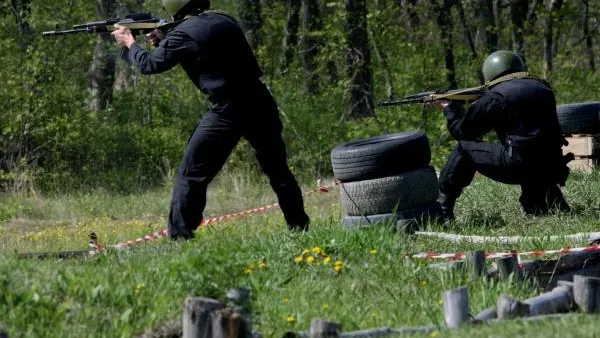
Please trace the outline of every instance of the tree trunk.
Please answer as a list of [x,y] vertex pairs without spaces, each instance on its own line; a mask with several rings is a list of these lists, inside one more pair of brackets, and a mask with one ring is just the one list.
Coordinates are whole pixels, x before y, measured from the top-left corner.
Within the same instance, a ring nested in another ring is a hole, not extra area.
[[[118,91],[122,89],[134,86],[136,82],[138,73],[135,67],[124,62],[117,62],[114,87],[114,91]],[[129,14],[142,12],[144,7],[144,0],[130,0],[126,2],[119,1],[114,14],[117,17],[124,17]]]
[[478,22],[478,26],[482,29],[486,54],[490,54],[498,49],[498,35],[497,33],[493,9],[493,4],[492,0],[476,0],[475,8],[478,14],[477,18]]
[[[93,59],[91,67],[91,82],[89,90],[90,94],[88,102],[88,108],[93,111],[105,110],[112,100],[114,80],[115,78],[116,56],[114,50],[115,47],[113,39],[109,33],[100,33],[93,54]],[[115,0],[96,0],[96,16],[98,20],[104,20],[109,17],[114,13],[116,5]]]
[[526,61],[524,47],[525,43],[524,36],[524,26],[527,19],[528,8],[529,4],[529,0],[513,0],[510,4],[510,12],[512,27],[511,26],[512,34],[513,46],[513,50],[520,55],[524,62]]
[[406,0],[405,4],[409,20],[409,24],[412,29],[416,29],[419,27],[420,23],[419,17],[417,12],[416,11],[415,7],[417,6],[417,1],[419,0]]
[[367,13],[366,0],[345,0],[346,16],[346,21],[345,28],[347,44],[346,61],[347,59],[347,72],[350,82],[349,95],[347,113],[351,118],[358,118],[374,116],[373,91],[373,82],[371,70],[371,57],[368,43],[367,22]]
[[321,41],[316,35],[322,28],[321,16],[320,13],[318,0],[302,0],[302,24],[303,32],[301,42],[301,57],[305,80],[304,81],[304,88],[306,93],[315,94],[319,92],[319,79],[317,71],[317,65],[316,60],[319,53]]
[[[472,61],[479,62],[479,57],[472,36],[470,28],[465,15],[463,6],[461,0],[456,0],[454,3],[460,21],[463,28],[465,39],[468,45],[470,52]],[[484,83],[484,78],[480,69],[477,74],[479,82],[482,84]]]
[[453,40],[452,35],[453,29],[453,25],[451,17],[451,9],[453,0],[442,0],[442,5],[436,0],[431,0],[432,7],[437,14],[437,23],[440,33],[442,43],[445,48],[444,56],[447,75],[448,88],[453,89],[457,88],[455,64],[453,49]]
[[288,70],[289,65],[291,64],[298,44],[298,33],[300,22],[300,12],[301,4],[300,0],[287,0],[288,10],[286,24],[284,30],[284,36],[282,42],[282,54],[280,64],[277,73],[280,75],[285,74]]
[[374,51],[384,75],[384,79],[386,91],[386,96],[388,100],[393,100],[394,96],[394,93],[392,79],[393,77],[388,64],[387,60],[387,56],[385,52],[381,50],[380,46],[375,37],[373,31],[369,29],[369,36],[373,47],[373,51]]
[[583,8],[582,22],[584,38],[585,38],[586,49],[586,53],[588,57],[588,65],[591,71],[595,71],[595,59],[593,41],[593,37],[591,33],[590,34],[589,23],[590,11],[589,0],[582,0]]
[[26,51],[30,41],[32,34],[31,27],[29,23],[28,18],[31,13],[30,0],[10,0],[10,7],[17,26],[18,31],[19,43],[22,52]]
[[251,47],[256,51],[260,46],[262,42],[262,38],[260,32],[262,26],[261,7],[260,0],[244,0],[240,2],[239,12],[240,20],[240,24],[246,35],[246,37]]
[[544,72],[544,79],[550,80],[552,74],[553,66],[553,26],[556,13],[562,6],[564,0],[549,0],[548,8],[548,12],[545,30],[544,35],[545,35],[544,56],[543,68]]

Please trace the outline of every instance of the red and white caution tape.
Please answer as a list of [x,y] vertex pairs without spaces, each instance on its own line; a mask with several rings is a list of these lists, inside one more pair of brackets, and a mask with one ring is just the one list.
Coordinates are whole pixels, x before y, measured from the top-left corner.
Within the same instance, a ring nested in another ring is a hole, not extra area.
[[[531,256],[536,257],[550,255],[566,255],[581,252],[595,252],[600,251],[600,245],[593,245],[589,246],[576,248],[565,248],[557,250],[543,250],[523,252],[506,252],[486,253],[486,258],[489,259],[502,258],[514,256]],[[461,260],[465,258],[465,253],[460,252],[456,253],[421,253],[412,255],[411,258],[422,259],[432,259],[455,260]]]
[[[132,240],[125,241],[114,245],[102,245],[98,243],[96,235],[93,232],[90,236],[89,244],[91,248],[90,254],[93,254],[111,249],[125,249],[129,247],[156,240],[165,237],[169,235],[168,230],[166,229],[146,235],[145,236]],[[262,213],[279,206],[279,202],[273,204],[259,207],[240,212],[230,214],[211,218],[203,220],[200,226],[208,226],[208,225],[221,222],[235,218],[243,217],[248,215]],[[327,193],[331,187],[324,185],[312,190],[307,191],[303,194],[304,196],[318,192]],[[338,181],[334,184],[337,185]]]

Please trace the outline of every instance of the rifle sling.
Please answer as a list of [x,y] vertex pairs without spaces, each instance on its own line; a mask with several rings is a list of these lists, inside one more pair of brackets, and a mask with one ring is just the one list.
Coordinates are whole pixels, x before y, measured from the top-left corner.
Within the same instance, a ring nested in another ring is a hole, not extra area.
[[478,87],[469,88],[462,90],[455,91],[451,93],[441,94],[435,94],[431,96],[431,101],[434,101],[444,99],[467,101],[476,100],[480,95],[474,92],[486,90],[498,84],[515,79],[520,78],[524,78],[539,79],[531,74],[527,72],[517,72],[506,75],[494,80],[490,81],[483,85]]

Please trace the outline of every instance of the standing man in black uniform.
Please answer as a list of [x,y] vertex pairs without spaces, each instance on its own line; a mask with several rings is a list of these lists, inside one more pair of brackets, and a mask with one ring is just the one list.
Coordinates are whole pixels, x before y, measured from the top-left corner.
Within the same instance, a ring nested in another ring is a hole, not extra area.
[[158,45],[154,50],[148,51],[138,45],[128,28],[120,27],[112,33],[118,44],[128,49],[128,59],[144,74],[155,74],[164,72],[180,64],[194,84],[208,96],[213,105],[211,110],[206,113],[189,140],[183,160],[177,174],[169,215],[169,233],[172,238],[192,238],[203,218],[202,214],[206,204],[206,188],[224,164],[241,137],[245,137],[254,149],[261,168],[268,175],[271,185],[277,196],[286,221],[290,230],[299,231],[308,231],[309,218],[304,209],[301,191],[287,164],[285,145],[281,136],[282,126],[277,105],[264,83],[260,80],[262,72],[242,30],[236,20],[225,14],[204,11],[210,8],[210,0],[161,0],[163,8],[177,21],[182,21],[162,39],[157,31],[148,35],[151,42]]
[[[454,218],[454,205],[464,188],[470,184],[476,172],[501,183],[521,185],[522,194],[519,200],[525,213],[529,215],[546,215],[553,207],[565,212],[570,210],[558,186],[564,186],[569,173],[566,157],[562,155],[562,147],[565,141],[557,118],[555,96],[549,84],[544,81],[525,75],[492,85],[486,93],[469,107],[465,113],[461,103],[442,100],[437,103],[444,111],[449,132],[458,141],[439,177],[440,196],[438,200],[442,207],[444,219],[448,222]],[[498,51],[489,55],[483,65],[483,72],[486,83],[514,73],[523,72],[524,68],[523,62],[517,54],[510,51]],[[495,130],[500,143],[481,142],[480,138],[491,130]]]

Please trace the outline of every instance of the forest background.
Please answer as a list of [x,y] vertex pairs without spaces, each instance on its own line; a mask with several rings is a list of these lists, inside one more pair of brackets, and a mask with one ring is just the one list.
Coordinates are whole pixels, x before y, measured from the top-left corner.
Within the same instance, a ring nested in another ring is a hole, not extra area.
[[[431,89],[475,86],[481,83],[480,67],[486,56],[497,49],[515,50],[523,56],[529,71],[549,80],[555,88],[558,104],[599,100],[600,78],[597,68],[600,2],[587,0],[368,0],[323,1],[313,0],[213,0],[213,8],[227,11],[238,17],[263,68],[265,81],[270,87],[280,106],[290,165],[302,182],[332,176],[329,158],[331,149],[341,142],[393,132],[419,129],[427,132],[432,148],[434,165],[439,169],[453,143],[445,128],[443,113],[416,105],[387,108],[377,108],[377,102]],[[192,84],[180,68],[161,75],[144,76],[118,58],[119,49],[109,35],[84,34],[42,38],[42,31],[139,12],[149,12],[161,18],[168,18],[157,0],[100,0],[92,1],[58,0],[48,1],[8,0],[0,4],[0,56],[2,60],[0,99],[0,185],[5,192],[36,191],[59,193],[94,190],[129,193],[171,184],[187,140],[203,113],[209,109],[209,102]],[[224,171],[259,172],[248,144],[242,141],[229,159]]]

